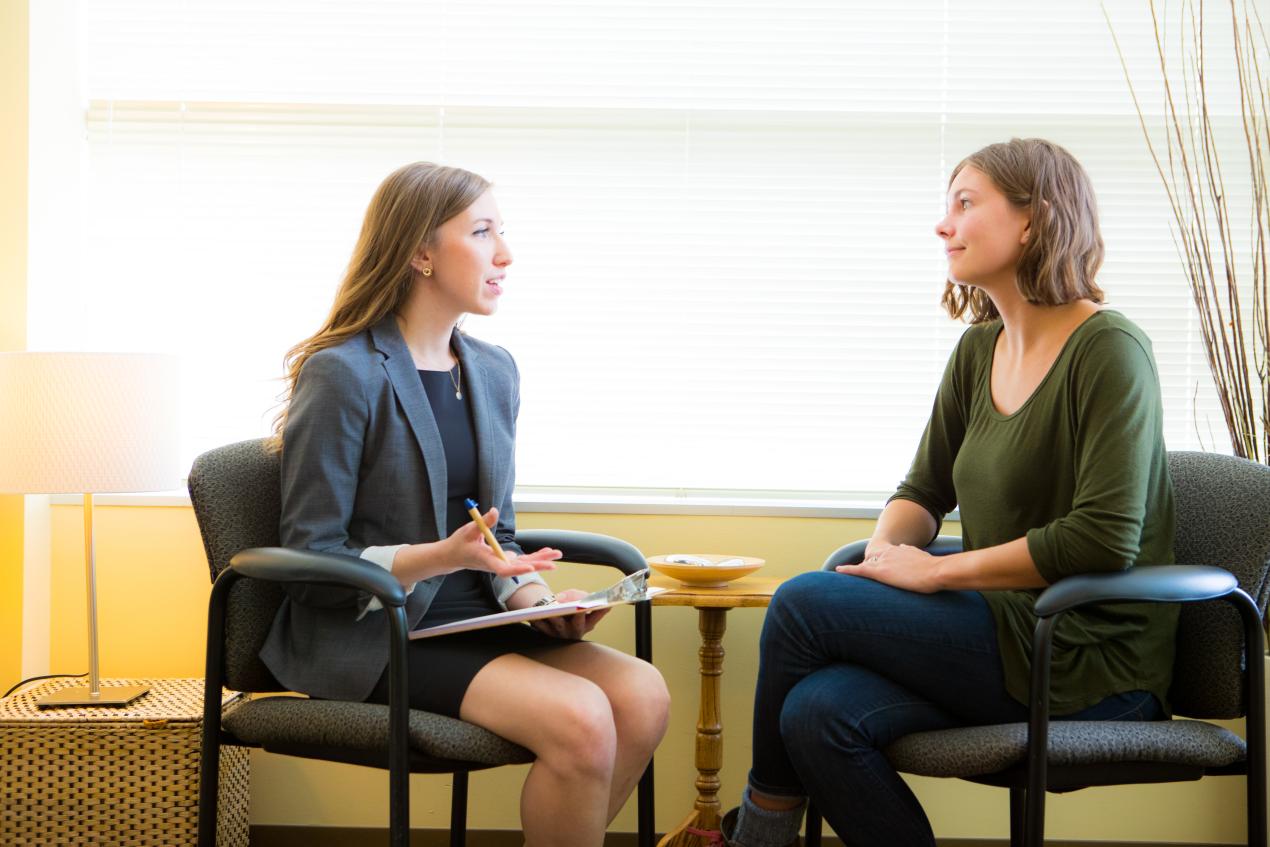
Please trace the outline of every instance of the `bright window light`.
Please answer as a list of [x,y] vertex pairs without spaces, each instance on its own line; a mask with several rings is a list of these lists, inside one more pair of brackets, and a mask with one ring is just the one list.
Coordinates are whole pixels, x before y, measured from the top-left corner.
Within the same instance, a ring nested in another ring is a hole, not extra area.
[[[907,470],[949,352],[963,328],[937,307],[944,279],[941,246],[934,234],[951,166],[986,143],[1042,135],[1068,147],[1088,168],[1099,196],[1107,255],[1101,279],[1110,301],[1152,336],[1164,386],[1169,447],[1229,449],[1185,280],[1169,233],[1170,215],[1098,3],[912,1],[900,3],[639,0],[262,2],[258,0],[101,0],[33,4],[31,348],[180,352],[185,360],[187,455],[269,431],[286,349],[315,330],[327,311],[374,186],[401,163],[427,159],[466,167],[494,180],[515,258],[500,314],[466,322],[466,331],[511,349],[523,373],[517,478],[520,486],[868,498],[880,503]],[[1154,43],[1143,4],[1124,4],[1112,18],[1148,109],[1160,102]],[[1229,46],[1216,39],[1208,60],[1216,77]],[[1216,103],[1217,120],[1233,120],[1233,103]]]

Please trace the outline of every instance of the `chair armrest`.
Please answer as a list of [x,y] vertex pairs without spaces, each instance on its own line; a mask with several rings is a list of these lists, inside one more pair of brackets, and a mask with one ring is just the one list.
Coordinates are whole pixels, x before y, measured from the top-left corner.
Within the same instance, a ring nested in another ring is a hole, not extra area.
[[[1192,602],[1227,598],[1235,604],[1243,618],[1246,648],[1252,656],[1263,651],[1260,613],[1254,601],[1239,589],[1237,579],[1230,572],[1211,566],[1179,565],[1136,567],[1116,573],[1080,574],[1065,578],[1047,588],[1037,599],[1034,608],[1037,620],[1032,639],[1028,743],[1028,794],[1043,797],[1047,784],[1048,734],[1050,719],[1051,650],[1054,629],[1059,615],[1068,610],[1092,603],[1123,602]],[[1264,725],[1263,670],[1261,661],[1245,662],[1245,672],[1256,690],[1250,697],[1256,711],[1255,726]]]
[[[868,541],[862,540],[843,545],[830,555],[821,568],[825,571],[834,571],[837,566],[845,564],[858,564],[863,560]],[[923,549],[932,555],[940,556],[961,552],[963,548],[962,540],[959,536],[938,536]]]
[[588,532],[548,529],[519,530],[516,535],[516,543],[526,551],[549,547],[562,550],[564,561],[577,563],[613,566],[628,575],[648,567],[647,560],[639,550],[628,542],[606,535]]
[[245,549],[231,558],[229,567],[242,576],[282,583],[300,583],[333,585],[355,589],[366,592],[379,599],[384,606],[404,606],[406,599],[405,589],[388,571],[369,561],[352,556],[305,551],[276,547]]
[[1049,617],[1087,604],[1113,602],[1193,602],[1221,598],[1238,588],[1237,578],[1231,573],[1218,567],[1195,565],[1163,565],[1144,567],[1134,567],[1121,572],[1080,574],[1065,578],[1053,584],[1040,595],[1034,605],[1037,617]]

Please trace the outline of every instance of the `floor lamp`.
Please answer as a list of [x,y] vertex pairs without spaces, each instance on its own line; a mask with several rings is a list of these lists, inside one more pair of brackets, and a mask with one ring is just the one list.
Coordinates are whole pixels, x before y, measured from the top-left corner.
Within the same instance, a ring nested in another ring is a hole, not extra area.
[[176,358],[157,354],[0,352],[0,494],[83,494],[84,533],[89,647],[89,685],[63,689],[40,700],[38,706],[124,706],[146,692],[145,686],[101,687],[99,677],[93,530],[93,494],[166,490],[178,487],[181,480],[175,410],[179,388]]

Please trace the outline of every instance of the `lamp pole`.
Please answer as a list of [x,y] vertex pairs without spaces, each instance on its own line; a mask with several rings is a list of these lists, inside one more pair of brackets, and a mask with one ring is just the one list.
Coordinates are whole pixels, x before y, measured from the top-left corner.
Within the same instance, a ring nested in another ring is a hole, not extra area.
[[94,499],[92,493],[85,493],[83,505],[85,570],[87,593],[87,618],[89,642],[89,688],[71,687],[58,690],[37,700],[36,704],[40,709],[79,706],[121,707],[127,705],[149,691],[148,686],[138,685],[110,686],[103,689],[100,684],[95,569],[95,550],[93,530]]
[[83,495],[84,547],[89,658],[89,685],[64,688],[37,701],[39,708],[63,706],[115,707],[127,705],[148,691],[145,686],[101,686],[99,656],[94,537],[94,497],[96,493],[165,490],[177,486],[180,478],[174,408],[180,385],[177,359],[159,354],[24,352],[2,352],[0,360],[0,494],[78,493]]

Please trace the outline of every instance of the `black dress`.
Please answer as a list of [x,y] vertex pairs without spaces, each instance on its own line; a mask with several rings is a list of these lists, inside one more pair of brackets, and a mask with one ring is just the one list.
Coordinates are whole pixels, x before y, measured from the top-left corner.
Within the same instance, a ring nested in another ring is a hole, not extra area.
[[[492,660],[509,652],[527,655],[565,643],[523,623],[409,642],[408,652],[410,707],[457,718],[463,697],[474,676]],[[467,397],[456,398],[457,368],[450,371],[418,371],[443,442],[447,473],[447,536],[471,520],[464,505],[465,498],[477,499],[477,450]],[[488,576],[481,572],[465,569],[447,575],[419,625],[429,626],[501,611]],[[386,703],[388,698],[388,672],[386,668],[366,702]]]

